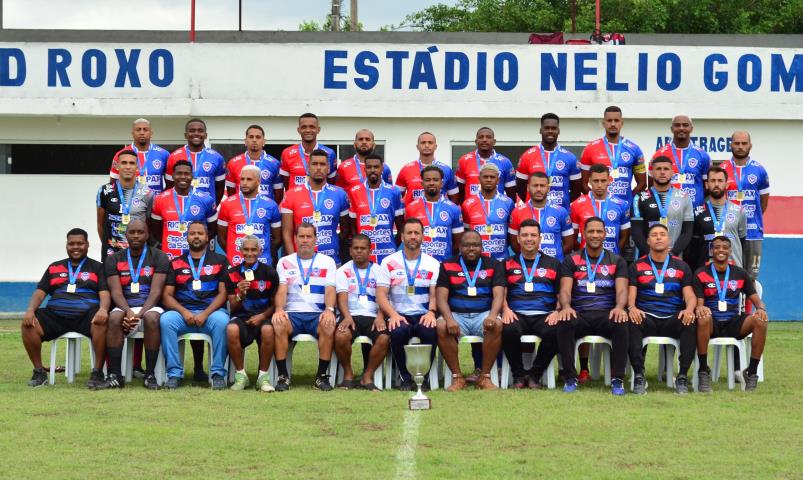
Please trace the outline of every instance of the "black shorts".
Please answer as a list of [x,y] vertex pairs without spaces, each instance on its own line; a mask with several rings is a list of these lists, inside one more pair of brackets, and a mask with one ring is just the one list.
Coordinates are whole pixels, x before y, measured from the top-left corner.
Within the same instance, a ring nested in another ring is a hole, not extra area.
[[746,318],[747,314],[743,313],[735,316],[732,319],[724,321],[719,321],[713,320],[713,326],[711,338],[730,337],[738,339],[744,338],[744,336],[740,334],[741,328]]
[[46,308],[40,308],[35,311],[35,317],[41,326],[44,333],[42,340],[47,341],[55,339],[68,332],[75,332],[91,338],[91,322],[99,307],[92,307],[81,316],[75,317],[67,317],[61,316]]
[[359,336],[364,336],[369,338],[374,343],[379,335],[388,335],[389,333],[387,329],[381,333],[372,329],[375,317],[361,316],[354,316],[353,319],[355,326],[354,330],[352,330],[352,341]]
[[265,325],[271,325],[271,320],[269,319],[265,320],[256,326],[251,326],[246,323],[250,316],[237,317],[235,316],[230,319],[229,323],[238,325],[239,330],[240,344],[242,348],[244,348],[256,341],[258,345],[261,344],[261,328]]

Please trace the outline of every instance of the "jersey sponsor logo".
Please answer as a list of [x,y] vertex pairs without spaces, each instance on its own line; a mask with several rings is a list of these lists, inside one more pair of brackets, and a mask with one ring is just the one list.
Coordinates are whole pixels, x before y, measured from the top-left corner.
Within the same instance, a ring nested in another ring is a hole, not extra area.
[[[506,232],[507,225],[503,224],[491,224],[492,230],[491,235],[501,234],[505,234]],[[473,228],[476,232],[482,235],[487,235],[486,230],[486,226],[483,222],[483,224],[474,225]]]
[[162,163],[161,160],[154,160],[153,159],[152,164],[155,169],[159,169],[162,167]]
[[559,175],[553,175],[551,178],[551,187],[560,187],[562,188],[564,184],[563,176]]
[[[320,225],[325,224],[331,224],[334,220],[334,216],[330,214],[322,214],[320,222],[314,222],[312,215],[306,216],[302,218],[302,221],[312,224],[316,224]],[[318,232],[318,239],[321,240],[321,232],[325,230],[325,229],[319,227]]]
[[256,212],[258,217],[260,218],[264,218],[266,216],[267,212],[265,208],[258,208]]
[[555,243],[555,238],[554,233],[548,232],[542,232],[541,235],[541,242],[550,244]]
[[471,184],[469,188],[470,193],[473,195],[477,195],[480,191],[480,185],[478,184]]
[[749,175],[748,176],[748,181],[750,184],[754,184],[757,183],[758,178],[757,177],[755,174],[751,174]]
[[[377,214],[376,217],[378,225],[383,224],[390,224],[390,216],[386,214]],[[361,226],[370,225],[371,215],[359,215],[359,222]]]
[[424,193],[423,189],[416,189],[411,193],[413,193],[412,196],[413,199],[422,198],[424,197]]
[[188,268],[183,268],[178,271],[182,274],[186,274],[187,275],[191,274],[191,270]]
[[617,212],[613,210],[608,210],[606,214],[607,218],[611,221],[613,221],[615,220],[617,216]]
[[111,197],[113,198],[110,198],[110,202],[115,203],[119,202],[117,201],[119,200],[115,197]]
[[[260,223],[254,223],[250,225],[252,225],[254,229],[254,234],[261,235],[265,233],[264,224]],[[235,228],[236,234],[245,234],[245,230],[246,226],[245,224],[237,224]]]
[[443,221],[447,221],[449,220],[449,216],[448,212],[444,211],[441,211],[439,215],[441,220]]
[[659,206],[655,203],[650,203],[649,205],[648,203],[648,208],[653,208],[653,209],[658,207]]
[[617,232],[617,228],[616,227],[606,226],[605,229],[606,233],[606,237],[615,237]]
[[192,205],[191,204],[190,209],[191,214],[197,216],[200,212],[200,206],[196,205]]
[[501,219],[504,219],[506,215],[506,211],[502,208],[498,208],[496,212],[498,217]]
[[546,220],[546,222],[548,226],[553,227],[556,223],[556,218],[553,216],[548,216]]
[[301,176],[298,175],[294,176],[294,184],[297,185],[303,185],[306,181],[306,176]]

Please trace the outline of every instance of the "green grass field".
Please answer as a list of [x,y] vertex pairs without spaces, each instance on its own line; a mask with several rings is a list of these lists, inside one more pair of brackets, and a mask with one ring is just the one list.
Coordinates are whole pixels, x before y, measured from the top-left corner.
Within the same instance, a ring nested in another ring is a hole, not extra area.
[[[797,377],[803,370],[803,323],[772,323],[765,358],[766,379],[754,394],[728,390],[722,379],[712,395],[675,396],[655,379],[655,350],[650,350],[648,367],[649,395],[615,398],[598,382],[569,397],[559,391],[430,392],[434,409],[424,412],[406,412],[408,393],[351,391],[317,392],[310,388],[317,359],[310,344],[297,349],[292,390],[285,394],[262,394],[255,392],[213,392],[204,387],[189,387],[173,392],[144,390],[139,382],[122,391],[90,392],[83,387],[88,374],[88,356],[84,351],[84,368],[73,386],[61,374],[55,385],[33,390],[26,386],[32,370],[20,340],[17,321],[0,321],[0,397],[4,407],[0,416],[0,476],[7,478],[107,478],[155,477],[442,478],[803,478],[803,383]],[[253,382],[256,358],[253,346],[247,357]],[[468,369],[467,351],[463,352],[464,371]],[[49,359],[49,344],[44,344],[44,358]]]

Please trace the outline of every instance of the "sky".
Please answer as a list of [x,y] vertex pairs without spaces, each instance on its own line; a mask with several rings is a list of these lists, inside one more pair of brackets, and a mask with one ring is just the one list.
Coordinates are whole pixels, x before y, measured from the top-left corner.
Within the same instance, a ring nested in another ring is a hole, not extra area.
[[[3,7],[3,29],[82,29],[169,30],[188,30],[190,19],[190,0],[0,0]],[[313,20],[321,24],[331,12],[331,0],[243,0],[243,30],[297,30],[300,23],[306,20]],[[384,25],[399,25],[407,14],[437,3],[455,4],[458,0],[360,0],[358,16],[365,30],[377,30]],[[196,0],[196,30],[236,30],[238,26],[238,0]],[[342,15],[348,15],[350,0],[342,0]]]

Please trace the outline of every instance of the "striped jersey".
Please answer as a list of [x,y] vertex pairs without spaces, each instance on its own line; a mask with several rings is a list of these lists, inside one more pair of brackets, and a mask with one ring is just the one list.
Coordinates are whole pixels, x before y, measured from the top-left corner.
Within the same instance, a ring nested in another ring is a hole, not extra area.
[[[422,251],[420,255],[421,261],[416,272],[417,259],[411,259],[405,262],[404,249],[385,258],[376,273],[377,285],[389,288],[389,299],[396,312],[402,315],[422,315],[428,311],[430,302],[429,287],[437,284],[440,265],[436,259]],[[412,276],[413,294],[408,293],[409,280]]]
[[[323,312],[325,305],[325,287],[336,287],[336,272],[337,268],[334,259],[324,254],[318,253],[308,259],[300,259],[296,253],[280,258],[277,268],[280,284],[287,285],[287,299],[285,311],[290,312],[315,313]],[[305,293],[304,285],[309,286],[309,294]]]
[[[376,286],[377,284],[376,275],[381,266],[373,262],[370,262],[367,269],[358,269],[353,261],[349,261],[338,269],[336,273],[336,293],[348,293],[348,308],[350,316],[359,316],[376,317],[378,310],[376,299]],[[363,297],[364,301],[360,299]]]

